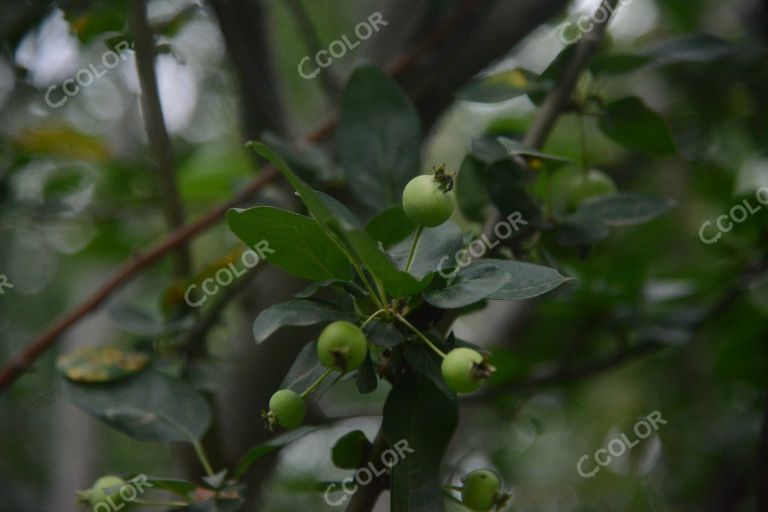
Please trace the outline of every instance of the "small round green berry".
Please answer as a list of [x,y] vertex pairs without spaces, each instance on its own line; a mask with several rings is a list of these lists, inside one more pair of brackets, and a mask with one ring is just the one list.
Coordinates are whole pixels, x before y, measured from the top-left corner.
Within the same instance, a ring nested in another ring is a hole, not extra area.
[[589,199],[596,197],[616,194],[617,188],[612,179],[607,175],[601,171],[594,169],[590,169],[586,174],[582,173],[576,174],[569,181],[566,193],[567,208],[571,209],[575,209]]
[[[402,202],[403,208],[408,217],[418,225],[429,227],[436,227],[447,221],[453,213],[455,206],[455,200],[449,186],[434,176],[423,175],[414,178],[407,184],[403,192]],[[448,177],[444,179],[450,180],[452,178]]]
[[346,321],[337,321],[328,325],[321,333],[317,343],[318,358],[325,367],[345,372],[353,370],[359,367],[365,359],[368,348],[367,340],[363,332],[358,326]]
[[470,472],[464,480],[462,491],[462,503],[473,511],[483,512],[490,511],[498,501],[500,486],[500,481],[497,475],[492,471],[484,469],[481,469]]
[[[109,500],[116,506],[124,504],[124,502],[120,496],[119,491],[126,483],[122,478],[112,475],[108,475],[99,478],[87,493],[87,499],[88,503],[92,508],[104,503],[109,504]],[[107,490],[111,491],[108,495]]]
[[273,394],[269,402],[269,412],[267,415],[271,424],[276,423],[285,429],[292,429],[298,427],[303,423],[306,412],[306,408],[303,400],[300,395],[289,389],[281,389]]
[[472,349],[464,347],[460,347],[452,350],[446,355],[442,362],[441,367],[442,376],[449,388],[458,393],[467,393],[475,391],[481,386],[484,379],[488,378],[494,369],[485,363],[483,355]]

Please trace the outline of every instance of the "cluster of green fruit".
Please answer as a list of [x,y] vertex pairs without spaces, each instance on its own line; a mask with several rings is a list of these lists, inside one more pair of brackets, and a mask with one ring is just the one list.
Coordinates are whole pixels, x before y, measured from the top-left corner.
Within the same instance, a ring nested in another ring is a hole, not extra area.
[[[436,227],[446,222],[454,211],[455,203],[452,191],[453,179],[442,166],[432,175],[418,176],[410,181],[404,189],[402,202],[405,213],[418,227],[417,237],[414,241],[414,250],[418,241],[418,235],[424,227]],[[368,349],[368,342],[361,328],[347,321],[338,321],[328,325],[322,332],[317,343],[318,358],[327,369],[321,380],[332,371],[348,372],[357,369],[365,359]],[[474,349],[463,347],[456,348],[445,354],[431,344],[428,339],[400,316],[395,314],[391,316],[398,319],[414,331],[442,358],[441,369],[442,375],[448,387],[458,393],[469,393],[477,390],[494,369],[487,363],[485,356]],[[292,429],[302,424],[306,412],[304,398],[317,387],[319,381],[300,394],[288,389],[282,389],[273,394],[269,402],[269,411],[265,414],[271,426],[276,424],[286,429]],[[410,268],[410,257],[406,270]]]

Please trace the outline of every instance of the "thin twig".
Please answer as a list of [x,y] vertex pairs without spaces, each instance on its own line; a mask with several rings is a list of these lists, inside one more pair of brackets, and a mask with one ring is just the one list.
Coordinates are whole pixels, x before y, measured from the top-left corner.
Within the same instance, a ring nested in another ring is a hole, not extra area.
[[[169,229],[176,229],[184,224],[184,209],[177,188],[175,174],[175,165],[172,144],[166,127],[160,99],[155,66],[155,48],[154,35],[148,21],[145,0],[132,0],[132,29],[134,37],[136,67],[141,87],[142,115],[150,146],[156,161],[163,191],[165,216]],[[192,266],[188,244],[182,243],[174,250],[176,273],[178,277],[185,277],[190,274]]]

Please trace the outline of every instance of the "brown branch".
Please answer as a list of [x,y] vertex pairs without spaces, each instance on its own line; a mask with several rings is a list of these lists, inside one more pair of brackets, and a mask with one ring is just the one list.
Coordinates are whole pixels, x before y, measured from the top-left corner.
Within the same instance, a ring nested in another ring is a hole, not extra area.
[[[169,252],[174,250],[222,220],[227,210],[242,203],[252,195],[278,176],[277,170],[269,166],[227,202],[213,208],[192,223],[177,229],[153,247],[135,257],[121,266],[108,280],[77,307],[46,330],[7,363],[0,372],[0,395],[28,369],[34,361],[55,344],[59,337],[102,304],[110,295],[128,282],[142,270],[158,261]],[[386,68],[392,74],[398,74],[403,72],[428,50],[422,43]],[[431,49],[440,44],[450,33],[445,26],[455,26],[454,15],[441,24],[426,38]],[[308,142],[317,142],[329,136],[335,130],[336,120],[331,120],[307,137]]]
[[[145,0],[133,0],[131,22],[134,40],[136,66],[141,88],[142,114],[149,144],[157,164],[164,197],[163,205],[166,219],[169,229],[176,229],[184,224],[184,209],[179,195],[175,177],[175,164],[172,146],[165,122],[160,99],[155,66],[155,48],[154,35],[148,21]],[[190,274],[192,265],[189,248],[185,242],[175,248],[175,264],[177,276],[184,277]]]

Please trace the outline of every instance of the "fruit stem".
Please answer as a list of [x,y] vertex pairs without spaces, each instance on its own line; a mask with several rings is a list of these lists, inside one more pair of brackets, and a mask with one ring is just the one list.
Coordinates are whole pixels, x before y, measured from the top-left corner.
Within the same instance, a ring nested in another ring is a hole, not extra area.
[[316,390],[317,388],[322,382],[333,370],[328,367],[322,375],[303,392],[299,395],[303,399],[308,395]]
[[419,337],[436,353],[442,358],[445,358],[446,354],[443,352],[436,346],[418,329],[409,322],[402,316],[400,314],[396,314],[395,317],[412,331]]
[[200,442],[195,440],[192,444],[198,457],[204,468],[208,476],[214,476],[214,472],[210,463]]
[[417,228],[412,245],[411,246],[407,262],[405,269],[405,272],[409,272],[412,265],[418,244],[424,228],[424,226],[420,225]]
[[386,309],[385,308],[381,308],[368,317],[361,325],[360,328],[361,330],[371,321],[375,318],[382,313],[386,311]]

